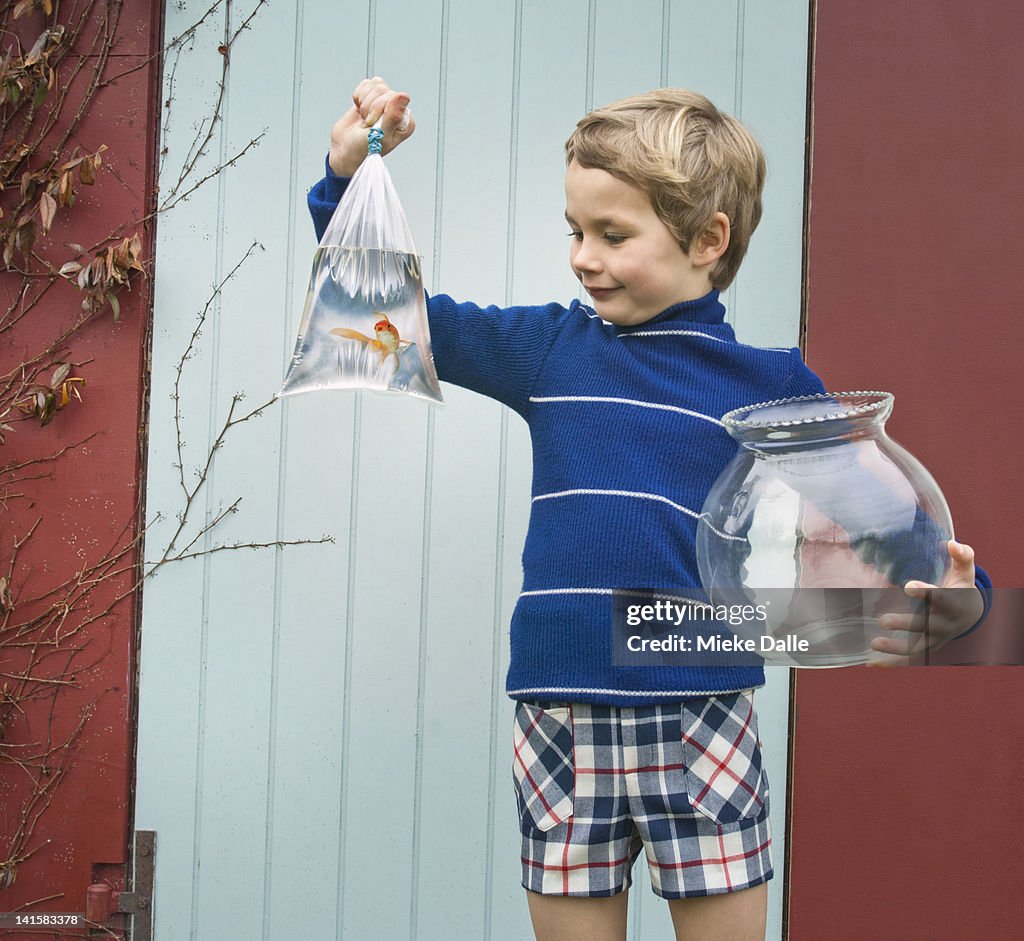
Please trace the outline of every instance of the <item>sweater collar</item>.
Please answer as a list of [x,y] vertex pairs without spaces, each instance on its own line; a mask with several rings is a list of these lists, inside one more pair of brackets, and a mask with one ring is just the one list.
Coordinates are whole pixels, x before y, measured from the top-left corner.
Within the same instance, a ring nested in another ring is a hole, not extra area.
[[678,303],[669,307],[653,318],[642,323],[630,326],[616,326],[617,334],[626,334],[651,329],[674,327],[682,324],[725,325],[725,308],[719,299],[719,291],[714,289],[703,297]]
[[708,324],[722,324],[726,313],[724,305],[720,302],[718,289],[714,289],[703,297],[679,303],[671,306],[650,320],[629,329],[642,329],[664,324],[674,324],[682,322]]

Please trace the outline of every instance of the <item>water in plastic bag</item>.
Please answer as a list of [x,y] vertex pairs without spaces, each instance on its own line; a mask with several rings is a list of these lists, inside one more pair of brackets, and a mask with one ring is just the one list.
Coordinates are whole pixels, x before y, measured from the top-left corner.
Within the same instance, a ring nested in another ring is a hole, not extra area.
[[295,349],[280,393],[284,395],[320,389],[367,389],[402,393],[438,402],[443,400],[431,354],[420,259],[388,172],[380,155],[370,154],[353,177],[316,251]]

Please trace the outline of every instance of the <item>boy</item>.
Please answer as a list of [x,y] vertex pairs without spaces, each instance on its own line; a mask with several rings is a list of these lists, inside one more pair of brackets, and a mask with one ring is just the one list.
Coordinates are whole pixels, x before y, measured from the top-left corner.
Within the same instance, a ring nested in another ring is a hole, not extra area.
[[[523,559],[524,583],[512,622],[508,693],[515,701],[515,769],[522,836],[523,880],[538,941],[625,939],[630,867],[643,849],[655,892],[668,900],[677,939],[753,939],[765,936],[766,882],[771,876],[768,784],[763,772],[752,693],[764,680],[762,668],[745,665],[613,667],[607,639],[615,589],[700,589],[694,551],[695,523],[707,490],[736,450],[719,417],[740,405],[824,391],[796,350],[760,350],[737,343],[718,296],[735,275],[760,216],[765,167],[761,149],[744,127],[695,93],[667,88],[601,108],[582,119],[567,144],[566,217],[570,230],[570,265],[594,303],[485,309],[438,295],[427,300],[432,347],[439,377],[500,400],[530,424],[534,458],[533,506]],[[407,96],[375,77],[358,84],[352,107],[333,128],[327,175],[309,194],[310,211],[321,235],[348,181],[366,154],[366,129],[382,117],[385,154],[414,132]],[[958,633],[982,617],[983,595],[974,588],[943,614]],[[973,552],[952,542],[953,586],[975,586]]]

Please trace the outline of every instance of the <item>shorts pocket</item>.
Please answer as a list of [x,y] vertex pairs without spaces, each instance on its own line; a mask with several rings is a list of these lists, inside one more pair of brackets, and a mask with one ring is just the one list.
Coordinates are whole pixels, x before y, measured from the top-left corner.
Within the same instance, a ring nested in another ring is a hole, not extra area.
[[731,824],[743,819],[759,817],[768,810],[768,781],[763,765],[752,691],[688,701],[682,704],[681,729],[687,796],[695,809],[719,824]]
[[515,710],[513,770],[524,826],[530,821],[540,831],[548,831],[572,816],[575,778],[573,747],[571,706],[546,709],[519,701]]

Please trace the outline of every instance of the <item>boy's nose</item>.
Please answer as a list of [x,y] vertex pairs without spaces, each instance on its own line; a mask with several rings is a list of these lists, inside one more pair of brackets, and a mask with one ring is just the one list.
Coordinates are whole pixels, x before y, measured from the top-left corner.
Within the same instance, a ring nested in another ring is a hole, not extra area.
[[600,269],[600,260],[598,254],[593,251],[592,244],[585,239],[583,242],[578,244],[571,260],[573,268],[578,271],[595,271]]

